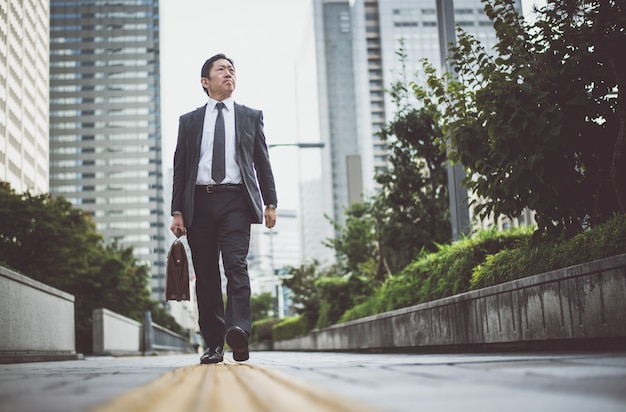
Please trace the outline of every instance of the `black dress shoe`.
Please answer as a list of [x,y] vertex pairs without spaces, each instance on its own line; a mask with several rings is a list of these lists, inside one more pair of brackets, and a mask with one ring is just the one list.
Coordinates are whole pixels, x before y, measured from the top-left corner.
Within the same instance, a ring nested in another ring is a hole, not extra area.
[[226,341],[233,351],[233,359],[236,361],[245,361],[249,359],[248,338],[248,334],[241,328],[237,326],[232,326],[227,330],[226,337]]
[[223,361],[223,356],[224,350],[222,346],[218,346],[213,348],[209,348],[201,355],[200,360],[200,364],[213,364],[218,363]]

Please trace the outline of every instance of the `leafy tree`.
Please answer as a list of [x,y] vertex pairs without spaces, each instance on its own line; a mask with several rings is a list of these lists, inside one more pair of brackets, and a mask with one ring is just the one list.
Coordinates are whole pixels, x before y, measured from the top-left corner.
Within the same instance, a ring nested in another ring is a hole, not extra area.
[[[315,326],[322,327],[334,323],[347,309],[362,301],[389,276],[400,271],[423,250],[436,250],[436,244],[451,241],[451,230],[448,216],[447,159],[437,143],[437,138],[441,137],[441,132],[435,121],[435,106],[431,105],[418,109],[411,106],[408,100],[408,90],[401,80],[391,87],[391,95],[398,108],[395,118],[380,131],[380,136],[387,143],[389,168],[377,172],[376,178],[381,187],[378,193],[361,203],[352,204],[344,210],[346,219],[343,225],[330,221],[335,227],[336,238],[326,240],[325,244],[334,250],[338,259],[338,264],[321,274],[319,279],[311,284],[319,297],[316,308],[318,316]],[[399,53],[403,66],[407,58],[402,49]]]
[[273,300],[271,292],[262,292],[264,293],[253,295],[251,297],[251,309],[252,319],[256,321],[268,318],[273,305]]
[[34,196],[29,193],[17,195],[6,182],[0,182],[0,256],[0,260],[38,280],[45,282],[66,291],[99,263],[102,253],[103,241],[101,236],[96,233],[94,224],[81,210],[73,209],[71,204],[62,198],[53,198],[47,194]]
[[327,218],[334,225],[336,234],[335,238],[328,238],[324,244],[335,251],[339,266],[335,268],[340,273],[360,273],[363,263],[371,259],[375,259],[377,254],[376,237],[376,223],[372,214],[372,205],[367,202],[351,204],[349,208],[344,208],[344,213],[346,217],[344,226]]
[[[404,79],[391,86],[390,94],[398,109],[394,118],[378,133],[386,144],[389,167],[376,173],[376,179],[380,186],[379,192],[362,203],[354,204],[345,210],[346,220],[343,226],[333,221],[337,237],[327,240],[326,245],[334,249],[344,273],[362,274],[382,284],[386,277],[399,271],[412,261],[423,250],[435,251],[437,244],[446,243],[451,240],[446,164],[448,159],[437,142],[443,134],[436,122],[437,114],[436,108],[433,104],[417,109],[410,104]],[[402,47],[398,53],[403,67],[407,58]]]
[[94,309],[103,307],[142,322],[145,310],[151,310],[154,322],[180,333],[185,331],[157,302],[150,301],[148,286],[149,271],[147,266],[139,263],[135,257],[132,248],[124,248],[115,243],[105,244],[101,235],[97,233],[93,222],[82,210],[73,208],[69,202],[61,197],[53,197],[48,194],[34,196],[30,193],[16,194],[6,182],[0,182],[0,262],[34,279],[74,295],[75,304],[76,346],[79,352],[92,353],[92,313]]
[[[436,121],[439,115],[436,106],[431,104],[416,108],[409,102],[406,75],[403,73],[403,79],[392,86],[390,94],[398,109],[393,119],[379,133],[386,145],[390,167],[377,172],[376,178],[381,187],[373,202],[372,210],[376,219],[382,258],[389,272],[395,273],[402,269],[414,259],[422,250],[435,251],[438,244],[451,242],[451,228],[449,218],[449,199],[447,181],[447,156],[440,148],[438,142],[443,135]],[[407,57],[401,40],[401,49],[397,53],[404,68]]]
[[297,313],[303,315],[306,319],[309,327],[313,327],[318,320],[320,308],[319,293],[315,283],[321,277],[317,270],[319,263],[315,261],[309,264],[305,264],[298,267],[293,267],[287,268],[287,275],[283,281],[285,286],[293,292],[293,302]]
[[549,2],[540,19],[531,27],[516,13],[511,0],[484,0],[486,13],[494,25],[499,40],[494,49],[496,57],[492,57],[476,39],[458,28],[458,44],[450,49],[449,60],[458,76],[454,78],[449,72],[440,78],[426,61],[429,90],[412,83],[414,93],[427,104],[442,104],[444,109],[440,121],[449,143],[450,159],[462,162],[468,172],[464,184],[481,199],[473,202],[480,217],[496,214],[516,217],[527,207],[535,211],[539,230],[554,235],[572,236],[586,226],[604,222],[617,211],[625,212],[626,168],[623,160],[625,108],[620,102],[626,64],[620,53],[626,49],[626,20],[623,3],[609,0]]
[[343,314],[349,309],[367,299],[373,292],[373,288],[371,280],[353,273],[342,276],[331,276],[327,275],[322,277],[315,282],[315,286],[319,297],[319,316],[315,325],[316,328],[324,328],[336,323]]

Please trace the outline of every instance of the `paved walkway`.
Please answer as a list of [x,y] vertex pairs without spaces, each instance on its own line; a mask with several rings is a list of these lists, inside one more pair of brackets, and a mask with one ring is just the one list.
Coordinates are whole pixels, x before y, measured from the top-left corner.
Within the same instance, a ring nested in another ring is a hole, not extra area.
[[194,411],[278,412],[355,411],[407,412],[411,411],[516,412],[559,411],[626,412],[626,353],[432,355],[272,352],[251,352],[251,362],[238,364],[229,359],[218,365],[199,366],[197,355],[118,358],[90,358],[74,361],[0,365],[0,412],[49,412]]

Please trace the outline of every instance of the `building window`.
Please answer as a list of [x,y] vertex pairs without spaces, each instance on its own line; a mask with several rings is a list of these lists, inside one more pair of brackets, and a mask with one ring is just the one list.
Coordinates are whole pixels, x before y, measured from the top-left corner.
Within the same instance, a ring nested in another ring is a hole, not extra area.
[[340,14],[339,18],[340,22],[339,27],[340,25],[340,31],[343,33],[349,33],[350,31],[350,18],[349,14],[345,12]]
[[418,26],[418,22],[394,22],[394,26],[397,27],[416,27]]

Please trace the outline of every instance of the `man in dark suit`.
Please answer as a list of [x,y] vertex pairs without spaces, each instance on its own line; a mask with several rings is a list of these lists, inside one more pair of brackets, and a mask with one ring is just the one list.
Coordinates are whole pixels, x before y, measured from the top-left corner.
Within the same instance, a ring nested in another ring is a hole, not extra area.
[[[249,359],[248,340],[251,331],[250,284],[246,260],[249,248],[251,223],[265,223],[268,228],[275,226],[277,197],[265,138],[262,112],[235,103],[232,96],[236,83],[235,67],[232,60],[221,53],[208,59],[201,69],[201,85],[209,97],[208,104],[180,117],[178,138],[174,159],[174,168],[171,230],[177,237],[187,234],[196,276],[196,290],[199,313],[199,326],[207,347],[200,360],[204,364],[223,362],[224,340],[230,345],[236,362]],[[219,264],[220,252],[227,281],[227,303],[224,311]]]

